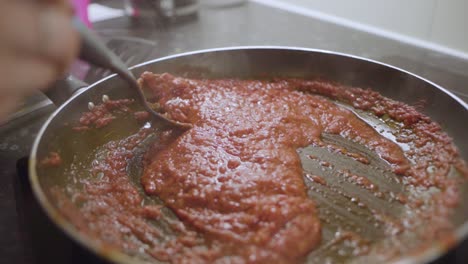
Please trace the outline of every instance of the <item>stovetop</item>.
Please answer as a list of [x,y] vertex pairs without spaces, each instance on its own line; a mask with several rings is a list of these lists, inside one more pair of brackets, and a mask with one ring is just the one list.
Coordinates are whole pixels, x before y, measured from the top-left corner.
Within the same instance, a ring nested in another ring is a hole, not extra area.
[[[177,23],[161,23],[156,20],[136,21],[123,17],[97,23],[93,27],[106,38],[110,46],[114,45],[122,49],[138,46],[133,56],[125,58],[130,66],[143,61],[172,54],[193,50],[226,46],[261,45],[298,46],[339,51],[382,61],[416,73],[441,85],[468,101],[468,90],[464,87],[468,80],[468,61],[455,57],[355,30],[286,11],[248,2],[247,4],[225,8],[211,8],[201,7],[197,17]],[[34,111],[27,113],[0,127],[0,263],[17,263],[22,264],[45,263],[104,263],[63,235],[46,217],[32,195],[28,180],[26,162],[34,139],[42,124],[55,107],[39,95],[33,100],[37,106]],[[435,263],[466,263],[468,259],[468,242],[464,241],[458,248]],[[73,67],[73,72],[89,82],[95,81],[109,73],[78,64]]]

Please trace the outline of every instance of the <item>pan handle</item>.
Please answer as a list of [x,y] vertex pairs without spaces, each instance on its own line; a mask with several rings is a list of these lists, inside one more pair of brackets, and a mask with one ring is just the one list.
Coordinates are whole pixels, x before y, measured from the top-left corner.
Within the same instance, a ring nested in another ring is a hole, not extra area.
[[88,84],[82,81],[71,75],[69,75],[64,78],[58,80],[49,87],[44,93],[57,107],[66,101],[74,94],[80,89],[88,87]]

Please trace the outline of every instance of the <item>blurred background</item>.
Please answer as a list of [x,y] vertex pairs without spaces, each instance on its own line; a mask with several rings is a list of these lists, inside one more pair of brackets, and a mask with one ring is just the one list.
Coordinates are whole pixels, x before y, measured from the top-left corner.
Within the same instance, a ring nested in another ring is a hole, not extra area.
[[[322,0],[113,0],[74,0],[78,10],[86,10],[79,13],[85,21],[113,45],[121,44],[123,37],[131,37],[142,45],[129,45],[139,52],[132,52],[132,58],[126,62],[133,65],[146,60],[187,51],[228,46],[251,45],[274,45],[295,46],[324,49],[356,55],[385,62],[413,72],[429,79],[451,90],[462,98],[468,98],[463,79],[467,77],[468,43],[468,34],[465,29],[468,24],[468,16],[464,15],[468,7],[468,2],[464,0],[416,0],[412,1],[358,0],[352,1]],[[91,75],[86,76],[90,71],[72,68],[72,72],[90,83],[104,76],[102,72],[93,68]]]
[[[464,0],[414,0],[410,1],[400,0],[387,1],[383,0],[359,0],[351,1],[329,0],[279,0],[280,3],[296,5],[299,7],[314,10],[324,14],[324,17],[329,16],[333,16],[385,30],[397,33],[464,52],[468,52],[468,35],[466,28],[468,25],[468,16],[465,15],[468,8],[468,2]],[[262,1],[265,2],[274,2],[272,1]]]

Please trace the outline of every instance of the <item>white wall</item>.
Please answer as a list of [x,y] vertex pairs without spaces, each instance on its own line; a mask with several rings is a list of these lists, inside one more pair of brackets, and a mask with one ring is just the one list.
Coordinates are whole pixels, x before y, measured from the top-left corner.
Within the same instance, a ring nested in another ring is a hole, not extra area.
[[429,40],[457,49],[468,52],[468,0],[437,0],[431,27],[431,33],[429,37]]
[[468,53],[468,0],[279,0],[281,1],[308,8],[328,14],[351,20],[417,38]]

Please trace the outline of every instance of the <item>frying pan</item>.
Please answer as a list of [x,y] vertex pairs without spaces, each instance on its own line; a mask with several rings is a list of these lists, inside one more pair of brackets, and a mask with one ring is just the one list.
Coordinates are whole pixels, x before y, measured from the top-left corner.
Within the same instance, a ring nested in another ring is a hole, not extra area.
[[[133,67],[132,71],[137,76],[146,71],[157,73],[167,72],[177,76],[204,78],[249,78],[296,77],[309,79],[318,77],[351,86],[370,88],[389,98],[411,105],[423,101],[420,111],[439,123],[452,139],[464,160],[468,160],[468,142],[465,138],[468,131],[468,105],[440,86],[406,71],[375,61],[335,52],[300,48],[268,47],[236,47],[196,51],[153,60]],[[88,177],[86,173],[80,173],[69,177],[70,168],[85,171],[90,154],[105,143],[131,135],[141,126],[132,119],[121,118],[107,127],[84,134],[76,133],[70,129],[70,123],[76,123],[81,113],[88,110],[88,102],[99,102],[104,94],[112,99],[136,98],[136,93],[116,76],[112,75],[95,83],[73,96],[59,107],[44,124],[34,143],[29,162],[30,178],[35,196],[52,221],[73,239],[102,258],[117,263],[146,263],[145,256],[121,251],[101,244],[79,231],[61,212],[57,201],[51,192],[53,188],[66,188],[81,177]],[[326,176],[329,188],[315,184],[305,178],[309,196],[318,203],[319,213],[323,225],[321,245],[307,256],[306,263],[341,262],[381,262],[377,256],[349,254],[345,244],[335,243],[335,234],[344,230],[351,230],[365,237],[371,247],[385,242],[386,237],[377,220],[370,219],[370,213],[358,206],[348,198],[353,197],[365,202],[370,207],[379,208],[396,219],[408,212],[408,208],[394,200],[383,200],[371,195],[365,190],[338,180],[333,173],[325,175],[322,167],[303,157],[313,154],[329,160],[335,165],[356,170],[376,183],[380,189],[396,193],[406,191],[398,177],[379,166],[366,166],[312,147],[307,147],[298,151],[301,157],[304,173],[319,174]],[[393,258],[391,262],[412,263],[426,263],[442,255],[468,235],[468,187],[465,183],[461,188],[460,204],[450,218],[455,230],[450,238],[431,242],[429,247]],[[330,135],[324,135],[324,140],[361,152],[375,160],[379,159],[375,154],[358,145]],[[38,163],[52,151],[59,151],[64,162],[55,168],[45,168]],[[381,131],[391,128],[364,112],[355,111],[357,115]],[[428,243],[410,237],[405,243]]]

